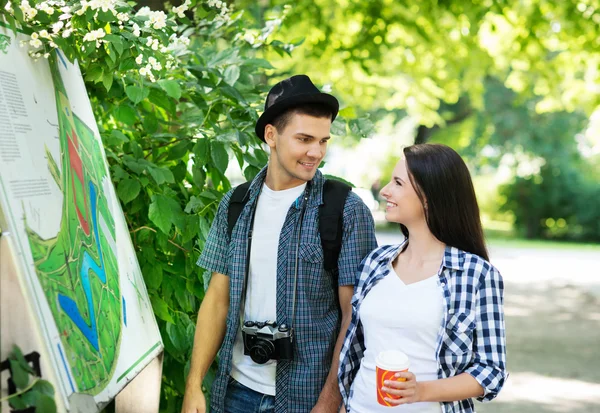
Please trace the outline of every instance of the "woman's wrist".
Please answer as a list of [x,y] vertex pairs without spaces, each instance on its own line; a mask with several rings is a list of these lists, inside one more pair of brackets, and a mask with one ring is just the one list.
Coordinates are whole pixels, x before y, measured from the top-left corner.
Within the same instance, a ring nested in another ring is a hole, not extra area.
[[417,387],[417,393],[416,391],[417,398],[416,402],[424,402],[429,401],[430,397],[429,398],[430,384],[432,382],[426,381],[422,382],[418,382],[416,383]]

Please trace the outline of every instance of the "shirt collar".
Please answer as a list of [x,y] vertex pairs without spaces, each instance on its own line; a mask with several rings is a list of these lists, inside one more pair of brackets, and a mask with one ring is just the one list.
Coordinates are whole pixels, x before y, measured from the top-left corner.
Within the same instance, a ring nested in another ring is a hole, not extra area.
[[[317,170],[313,179],[309,182],[310,192],[308,202],[308,206],[320,206],[323,202],[323,184],[325,180],[320,170]],[[254,200],[260,193],[264,182],[266,178],[268,166],[265,166],[256,176],[253,180],[250,186],[246,196],[250,200]],[[299,208],[298,202],[294,202],[293,207]]]
[[[445,246],[444,256],[442,262],[442,266],[449,269],[459,270],[463,268],[465,257],[465,252],[455,247],[449,246]],[[376,261],[381,262],[391,262],[397,257],[408,240],[404,240],[403,242],[382,252],[382,254],[375,258]]]

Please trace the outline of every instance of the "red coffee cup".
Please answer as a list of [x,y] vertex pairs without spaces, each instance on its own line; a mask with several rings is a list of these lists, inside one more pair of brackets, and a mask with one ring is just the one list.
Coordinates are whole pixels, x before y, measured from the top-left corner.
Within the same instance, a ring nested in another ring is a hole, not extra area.
[[395,377],[395,374],[402,371],[408,371],[410,364],[408,356],[403,352],[395,350],[381,351],[376,359],[376,378],[377,400],[380,405],[387,406],[394,406],[384,399],[387,398],[398,399],[399,397],[390,394],[381,390],[384,385],[384,381],[388,380],[397,381],[404,381],[407,379]]

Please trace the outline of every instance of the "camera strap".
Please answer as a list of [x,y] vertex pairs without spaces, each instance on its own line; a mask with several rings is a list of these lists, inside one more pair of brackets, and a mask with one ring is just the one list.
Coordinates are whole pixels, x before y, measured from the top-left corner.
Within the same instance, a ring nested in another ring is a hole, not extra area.
[[[292,327],[295,315],[297,288],[297,284],[299,260],[299,247],[301,239],[303,220],[308,201],[308,196],[311,183],[308,182],[303,195],[303,204],[301,208],[299,221],[298,222],[297,238],[295,259],[294,280],[293,302],[292,313],[290,324]],[[249,276],[251,245],[252,245],[253,229],[256,211],[258,204],[258,198],[251,214],[250,229],[248,235],[247,245],[246,264],[242,294],[242,298],[240,316],[241,325],[243,326],[247,288]]]

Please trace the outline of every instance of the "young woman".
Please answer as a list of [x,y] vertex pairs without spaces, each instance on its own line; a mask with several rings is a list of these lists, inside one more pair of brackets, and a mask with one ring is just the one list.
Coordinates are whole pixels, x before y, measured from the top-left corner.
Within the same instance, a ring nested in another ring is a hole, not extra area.
[[[489,263],[475,193],[468,169],[459,155],[447,146],[435,144],[420,144],[404,148],[404,158],[397,163],[391,180],[380,192],[387,202],[386,219],[399,224],[406,239],[400,244],[378,247],[362,262],[352,301],[352,320],[342,349],[338,374],[344,405],[341,410],[354,413],[401,412],[439,413],[475,412],[472,398],[487,402],[497,396],[507,377],[505,366],[505,330],[503,310],[503,283],[500,273]],[[386,404],[399,407],[391,408],[378,403],[375,360],[381,351],[396,350],[405,353],[410,361],[410,370],[394,375],[407,381],[386,380],[382,391],[393,397],[385,397]]]

